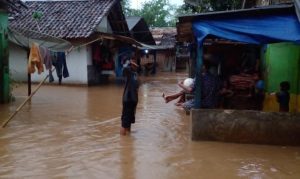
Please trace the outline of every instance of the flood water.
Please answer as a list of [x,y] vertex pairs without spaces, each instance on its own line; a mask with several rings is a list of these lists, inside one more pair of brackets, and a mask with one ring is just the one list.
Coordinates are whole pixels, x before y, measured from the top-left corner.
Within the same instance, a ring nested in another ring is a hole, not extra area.
[[[132,127],[132,136],[119,136],[119,130],[120,124],[122,86],[113,84],[94,87],[50,86],[43,86],[30,101],[8,125],[5,129],[0,129],[0,178],[80,178],[161,179],[202,178],[207,179],[226,178],[248,178],[252,179],[269,178],[289,178],[300,179],[300,147],[252,145],[215,142],[195,142],[190,140],[190,119],[184,112],[173,105],[175,103],[165,104],[161,96],[162,92],[170,93],[178,91],[177,82],[186,77],[182,74],[169,74],[143,78],[139,93],[140,99],[137,109],[136,122]],[[16,100],[12,105],[0,105],[0,122],[2,123],[9,115],[26,97],[26,86],[21,85],[13,91]]]

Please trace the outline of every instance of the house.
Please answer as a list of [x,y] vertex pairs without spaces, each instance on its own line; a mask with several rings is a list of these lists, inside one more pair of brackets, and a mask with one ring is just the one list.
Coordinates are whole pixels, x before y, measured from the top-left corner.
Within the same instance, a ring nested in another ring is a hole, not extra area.
[[[28,8],[22,11],[22,17],[18,18],[11,18],[9,27],[12,31],[14,36],[17,36],[10,45],[10,65],[13,79],[19,81],[27,81],[27,71],[28,47],[32,44],[26,44],[26,38],[39,43],[54,51],[66,51],[66,60],[70,76],[67,78],[63,79],[63,83],[89,85],[101,83],[101,80],[106,79],[108,75],[114,73],[114,60],[119,58],[120,48],[130,46],[133,44],[138,45],[138,43],[130,37],[129,30],[121,7],[120,0],[88,0],[80,1],[63,0],[59,1],[26,1],[25,3]],[[44,73],[42,75],[32,74],[31,78],[33,82],[39,82],[48,74]],[[22,40],[21,36],[26,37]],[[97,57],[97,62],[94,61]]]
[[[174,69],[175,61],[175,48],[176,42],[175,38],[176,34],[176,28],[168,27],[156,27],[150,29],[156,45],[151,45],[145,46],[141,48],[143,51],[142,61],[144,64],[148,64],[152,63],[157,65],[152,66],[154,67],[152,68],[156,67],[158,71],[171,71],[176,69]],[[152,72],[153,72],[157,71],[154,68]]]
[[19,9],[24,6],[22,2],[18,0],[1,0],[0,3],[0,103],[5,103],[9,102],[10,98],[10,87],[9,72],[8,57],[9,59],[8,46],[8,34],[8,12],[15,15],[19,13]]
[[[142,46],[146,45],[155,46],[155,42],[152,35],[146,22],[143,17],[129,16],[131,17],[126,17],[126,22],[127,22],[131,37],[135,40]],[[135,57],[139,65],[143,65],[145,63],[141,62],[141,55],[143,55],[143,51],[137,48],[133,49],[132,48],[131,50],[135,52]],[[116,63],[116,75],[117,77],[121,77],[122,75],[122,56]],[[130,47],[126,49],[123,49],[123,51],[130,50]],[[141,69],[143,68],[139,68],[139,72],[141,72]]]
[[[178,36],[177,40],[183,42],[194,44],[196,55],[194,59],[196,69],[195,78],[200,79],[201,70],[205,55],[218,55],[218,57],[209,59],[212,67],[216,67],[214,73],[223,79],[234,90],[234,94],[230,101],[239,105],[234,105],[229,108],[231,110],[217,109],[201,109],[201,84],[199,80],[196,80],[195,110],[192,110],[192,139],[197,140],[218,140],[230,142],[289,145],[300,145],[300,126],[299,115],[300,107],[299,98],[300,94],[299,87],[300,78],[299,73],[300,65],[300,48],[299,44],[300,40],[300,24],[297,15],[299,4],[287,4],[266,6],[255,8],[230,11],[212,12],[179,17],[179,22],[177,26]],[[279,85],[282,81],[289,81],[291,86],[290,90],[289,113],[285,113],[279,112],[279,105],[276,100],[276,96],[271,93],[278,91]],[[262,87],[265,98],[251,98],[252,94],[248,92],[254,89],[260,80],[265,81]],[[251,105],[252,101],[256,102]]]
[[131,17],[126,17],[126,19],[130,33],[133,38],[139,42],[149,45],[155,45],[155,43],[154,39],[144,18],[135,16],[129,16]]

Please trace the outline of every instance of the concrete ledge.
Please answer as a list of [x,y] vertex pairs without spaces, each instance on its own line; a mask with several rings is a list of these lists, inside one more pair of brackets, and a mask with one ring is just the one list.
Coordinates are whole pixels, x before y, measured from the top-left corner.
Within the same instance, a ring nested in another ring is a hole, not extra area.
[[202,109],[200,110],[192,110],[191,114],[192,130],[191,128],[192,136],[192,140],[208,140],[229,142],[262,144],[281,145],[300,145],[300,113],[276,113],[255,111],[239,110],[206,110]]

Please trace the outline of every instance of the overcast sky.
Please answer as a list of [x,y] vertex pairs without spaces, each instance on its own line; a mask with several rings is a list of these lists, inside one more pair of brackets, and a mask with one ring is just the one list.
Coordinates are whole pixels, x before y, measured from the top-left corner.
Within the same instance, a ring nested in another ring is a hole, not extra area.
[[[150,0],[130,0],[131,2],[132,8],[138,9],[139,8],[140,8],[142,3]],[[172,4],[178,5],[182,5],[183,4],[183,0],[170,0],[168,1]]]

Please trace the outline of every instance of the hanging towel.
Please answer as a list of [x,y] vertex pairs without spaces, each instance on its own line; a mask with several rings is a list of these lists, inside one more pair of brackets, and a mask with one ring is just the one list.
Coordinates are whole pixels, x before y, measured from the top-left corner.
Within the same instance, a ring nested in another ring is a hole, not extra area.
[[50,83],[54,81],[54,78],[52,74],[52,60],[50,52],[51,51],[46,48],[41,46],[40,47],[40,53],[45,65],[47,71],[48,69],[49,73],[49,81]]
[[41,74],[44,70],[43,63],[43,59],[41,57],[40,50],[39,52],[39,47],[37,43],[33,43],[31,47],[30,52],[28,63],[28,73],[33,73],[35,72],[35,68],[37,68],[38,72],[38,74]]

